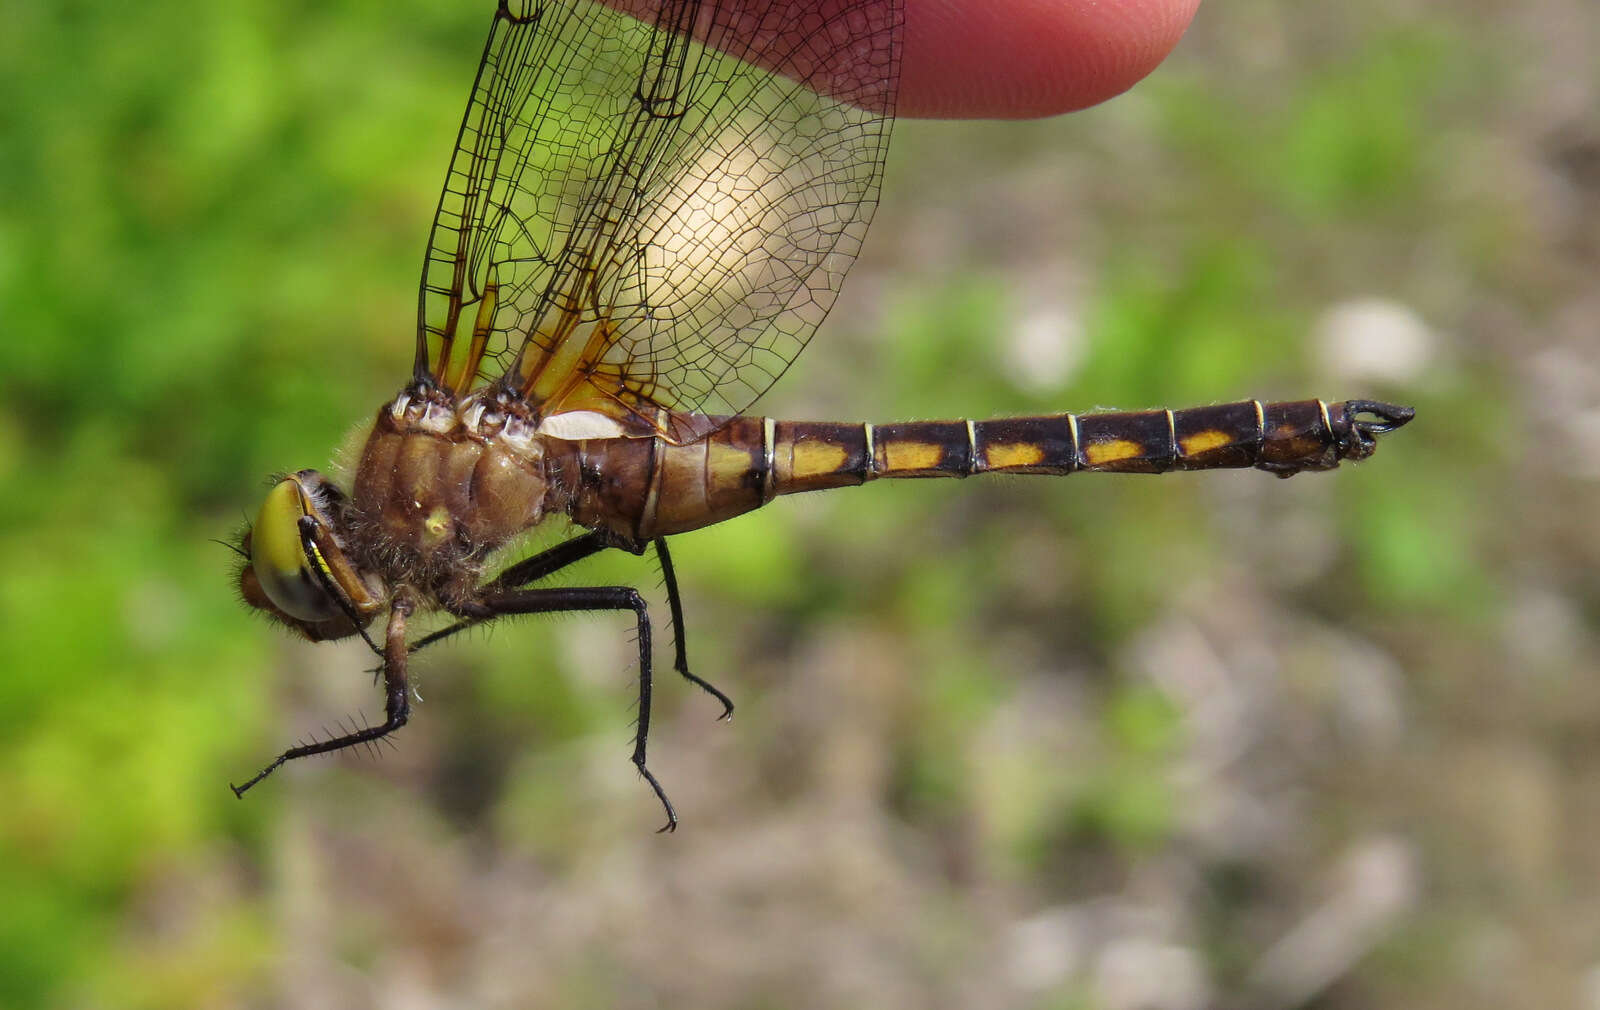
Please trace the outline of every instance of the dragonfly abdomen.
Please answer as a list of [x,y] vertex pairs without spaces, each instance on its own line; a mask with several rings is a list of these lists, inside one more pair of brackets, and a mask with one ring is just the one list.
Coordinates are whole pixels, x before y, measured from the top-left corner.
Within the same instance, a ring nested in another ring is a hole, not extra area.
[[580,471],[585,475],[569,510],[585,526],[608,529],[635,543],[700,528],[760,507],[779,495],[857,485],[879,478],[964,477],[986,473],[1067,475],[1076,472],[1160,473],[1177,470],[1255,468],[1281,475],[1336,468],[1342,460],[1363,460],[1375,450],[1376,437],[1409,421],[1412,409],[1369,401],[1328,402],[1313,400],[1279,402],[1247,401],[1186,409],[1049,415],[987,420],[926,421],[883,424],[781,421],[757,417],[708,418],[718,429],[707,438],[681,446],[659,439],[607,439],[583,443]]
[[1376,436],[1410,420],[1411,409],[1365,401],[1327,402],[1307,400],[1269,403],[1251,401],[1176,410],[1049,415],[977,421],[967,420],[850,425],[779,422],[776,426],[776,493],[781,494],[859,483],[878,478],[959,477],[990,473],[1065,475],[1079,471],[1137,473],[1252,467],[1287,476],[1301,471],[1333,469],[1344,459],[1362,459],[1374,452]]

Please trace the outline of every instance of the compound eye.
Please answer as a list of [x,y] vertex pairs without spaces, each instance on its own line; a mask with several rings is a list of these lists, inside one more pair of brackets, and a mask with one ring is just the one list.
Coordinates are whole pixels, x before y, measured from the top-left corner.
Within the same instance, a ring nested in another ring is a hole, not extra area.
[[342,613],[336,603],[324,589],[313,568],[302,541],[300,526],[302,518],[309,516],[319,522],[310,499],[298,479],[291,477],[281,481],[268,492],[251,531],[250,548],[251,564],[260,587],[270,601],[286,615],[310,623],[326,621]]

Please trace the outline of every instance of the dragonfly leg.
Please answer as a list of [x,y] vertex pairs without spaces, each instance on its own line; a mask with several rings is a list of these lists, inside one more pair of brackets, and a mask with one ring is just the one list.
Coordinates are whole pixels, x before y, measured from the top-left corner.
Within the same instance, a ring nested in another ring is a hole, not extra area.
[[[481,587],[485,595],[528,586],[603,550],[616,545],[599,532],[591,531],[515,564]],[[685,679],[714,697],[724,707],[719,719],[730,719],[735,706],[726,694],[707,681],[691,673],[688,667],[683,610],[674,567],[664,537],[650,541],[655,548],[662,572],[668,601],[674,648],[674,668]],[[408,648],[414,652],[491,618],[496,615],[490,613],[467,617],[419,639]]]
[[230,785],[236,796],[242,797],[244,793],[288,761],[319,754],[329,753],[383,738],[405,725],[409,715],[408,685],[406,668],[407,652],[405,637],[406,622],[414,606],[409,593],[402,589],[392,604],[385,638],[383,676],[385,687],[385,720],[381,725],[365,727],[350,733],[288,749],[242,785]]
[[674,663],[676,671],[684,678],[711,695],[723,705],[723,711],[718,719],[730,720],[735,706],[729,697],[709,682],[691,673],[688,668],[684,618],[681,600],[675,576],[675,572],[665,538],[657,537],[652,541],[660,564],[667,596],[674,643]]
[[646,747],[651,715],[652,671],[651,628],[644,600],[633,587],[600,587],[507,590],[484,598],[483,603],[494,616],[595,611],[628,611],[635,614],[639,652],[638,710],[632,761],[663,807],[668,819],[658,832],[674,832],[678,823],[676,813],[664,790],[646,764]]
[[[481,587],[481,591],[489,594],[522,587],[541,580],[611,546],[600,533],[592,531],[547,549],[508,568],[495,578]],[[492,617],[493,613],[482,616],[466,617],[446,627],[426,635],[409,646],[409,651],[413,653],[427,646],[463,631]]]
[[598,531],[590,531],[580,536],[557,545],[509,567],[483,588],[488,591],[525,587],[613,545]]
[[373,641],[365,629],[365,624],[357,613],[346,592],[341,588],[328,570],[316,542],[318,527],[317,520],[307,516],[300,519],[298,527],[307,569],[311,571],[324,592],[334,601],[372,652],[380,656],[385,654]]

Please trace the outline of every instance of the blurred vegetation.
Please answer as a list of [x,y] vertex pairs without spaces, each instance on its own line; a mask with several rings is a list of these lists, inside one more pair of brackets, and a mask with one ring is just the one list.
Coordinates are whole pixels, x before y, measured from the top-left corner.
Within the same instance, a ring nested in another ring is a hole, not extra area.
[[[0,343],[0,642],[0,1007],[600,1006],[1435,1007],[1589,1004],[1600,976],[1600,783],[1596,409],[1600,409],[1600,138],[1590,5],[1290,5],[1259,0],[1207,9],[1169,65],[1125,98],[1069,119],[1027,124],[902,123],[869,249],[816,343],[763,407],[776,415],[886,420],[1325,395],[1414,401],[1422,418],[1363,466],[1282,483],[1261,475],[902,483],[790,501],[675,543],[693,664],[741,703],[734,723],[664,674],[652,758],[687,823],[675,838],[651,836],[659,812],[626,761],[632,691],[627,629],[608,617],[509,627],[440,649],[420,666],[422,703],[394,753],[289,768],[241,803],[224,787],[298,736],[380,703],[358,650],[296,645],[237,605],[228,549],[270,472],[317,465],[405,379],[424,234],[487,21],[486,5],[155,3],[125,10],[87,4],[17,5],[0,40],[0,296],[8,339]],[[644,561],[598,558],[582,579],[659,585]],[[1406,326],[1340,327],[1342,309],[1376,304]]]

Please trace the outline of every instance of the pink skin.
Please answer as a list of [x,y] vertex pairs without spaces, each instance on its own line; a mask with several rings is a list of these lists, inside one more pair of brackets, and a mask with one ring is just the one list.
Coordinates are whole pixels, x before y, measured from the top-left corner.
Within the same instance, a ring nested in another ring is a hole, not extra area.
[[[1178,42],[1194,14],[1200,0],[905,0],[903,63],[896,111],[899,116],[927,118],[1037,118],[1081,109],[1122,93],[1155,68]],[[810,35],[821,25],[840,25],[845,17],[874,20],[875,0],[733,0],[721,16],[750,19],[753,29],[741,37],[748,48],[741,55],[761,63],[769,53],[791,53],[776,70],[866,108],[877,105],[879,79],[875,73],[858,76],[846,50],[825,50],[825,64],[808,63]],[[651,23],[664,0],[601,0]],[[756,31],[759,21],[775,29]]]
[[1032,118],[1058,114],[1090,106],[1121,93],[1152,71],[1178,42],[1194,14],[1200,0],[906,0],[905,52],[897,112],[904,116],[932,118]]

